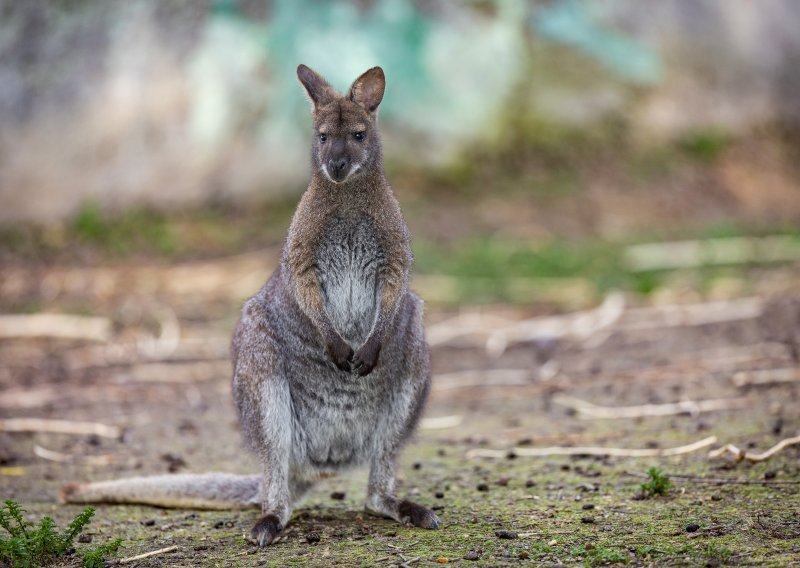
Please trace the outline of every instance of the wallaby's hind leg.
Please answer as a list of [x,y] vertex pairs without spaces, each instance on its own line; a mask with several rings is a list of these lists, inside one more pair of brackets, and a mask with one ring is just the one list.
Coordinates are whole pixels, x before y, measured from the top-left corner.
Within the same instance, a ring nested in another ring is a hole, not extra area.
[[394,519],[402,523],[408,522],[417,527],[429,529],[435,529],[439,527],[440,521],[434,512],[427,508],[407,500],[399,500],[395,495],[395,456],[387,454],[373,460],[369,477],[366,510],[373,514]]

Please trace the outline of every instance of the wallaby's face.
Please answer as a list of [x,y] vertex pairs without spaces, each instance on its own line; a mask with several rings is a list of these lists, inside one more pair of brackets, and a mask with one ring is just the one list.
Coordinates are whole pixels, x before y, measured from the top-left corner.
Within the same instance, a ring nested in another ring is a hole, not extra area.
[[377,109],[383,97],[385,86],[385,76],[380,66],[369,69],[354,82],[347,95],[343,96],[336,92],[323,77],[304,65],[300,65],[297,70],[298,77],[312,102],[314,138],[312,145],[312,158],[314,167],[333,183],[343,183],[380,163],[381,148],[377,125]]

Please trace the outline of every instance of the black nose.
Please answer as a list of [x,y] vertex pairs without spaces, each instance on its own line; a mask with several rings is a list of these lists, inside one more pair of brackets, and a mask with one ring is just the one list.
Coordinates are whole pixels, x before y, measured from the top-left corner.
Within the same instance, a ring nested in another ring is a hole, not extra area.
[[328,163],[328,167],[332,173],[340,174],[343,173],[348,164],[348,160],[345,158],[341,158],[337,160],[331,159]]

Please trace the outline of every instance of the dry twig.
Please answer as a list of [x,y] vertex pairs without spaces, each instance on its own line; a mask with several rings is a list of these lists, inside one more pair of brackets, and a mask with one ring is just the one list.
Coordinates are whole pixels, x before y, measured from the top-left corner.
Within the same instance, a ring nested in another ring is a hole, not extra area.
[[738,388],[742,388],[773,385],[777,384],[800,383],[800,368],[790,367],[791,368],[767,369],[748,371],[741,371],[734,374],[732,378],[733,382]]
[[727,454],[732,454],[736,462],[744,461],[755,462],[765,461],[781,451],[785,448],[795,445],[800,445],[800,435],[782,440],[778,443],[763,453],[753,453],[743,450],[732,444],[728,444],[716,450],[709,452],[709,458],[716,458],[721,457]]
[[502,458],[512,454],[519,457],[545,457],[557,455],[571,456],[578,455],[625,457],[663,457],[679,455],[694,452],[714,444],[717,440],[716,436],[712,436],[687,445],[670,448],[627,449],[621,448],[593,447],[564,447],[560,446],[540,448],[517,447],[510,450],[474,449],[468,451],[465,457],[470,458],[486,457],[491,458]]
[[67,454],[44,448],[35,444],[33,450],[35,455],[44,459],[60,463],[79,463],[96,466],[104,466],[109,465],[115,462],[114,456],[110,454],[88,456],[84,456],[71,454]]
[[145,553],[134,556],[121,559],[116,562],[118,564],[124,564],[133,562],[154,556],[158,555],[172,552],[178,550],[179,547],[177,545],[173,545],[168,547]]
[[105,342],[111,337],[111,322],[108,318],[57,314],[40,313],[27,315],[0,315],[0,338],[43,338],[78,339]]
[[43,432],[82,435],[95,435],[108,438],[119,439],[123,431],[117,427],[95,422],[58,420],[31,418],[10,418],[8,419],[0,419],[0,432]]
[[599,406],[583,400],[563,395],[557,395],[553,397],[553,402],[562,406],[575,410],[580,418],[591,419],[631,418],[665,416],[688,414],[695,416],[703,412],[721,410],[746,408],[750,403],[747,398],[714,399],[697,401],[683,401],[676,403],[636,405],[632,406],[610,407]]

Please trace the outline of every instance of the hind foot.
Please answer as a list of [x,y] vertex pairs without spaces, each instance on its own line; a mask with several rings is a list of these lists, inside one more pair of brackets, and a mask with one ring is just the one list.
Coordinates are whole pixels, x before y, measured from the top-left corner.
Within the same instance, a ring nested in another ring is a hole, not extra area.
[[273,542],[283,528],[277,516],[273,514],[268,514],[261,517],[251,530],[250,537],[251,542],[259,546],[263,547],[267,546]]

